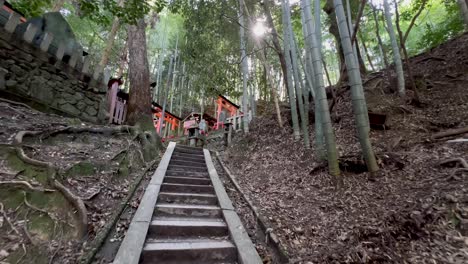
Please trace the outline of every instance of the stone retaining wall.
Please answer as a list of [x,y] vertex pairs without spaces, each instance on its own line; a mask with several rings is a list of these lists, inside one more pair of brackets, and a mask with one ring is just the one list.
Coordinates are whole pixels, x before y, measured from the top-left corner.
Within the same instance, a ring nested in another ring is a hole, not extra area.
[[98,72],[94,72],[93,77],[90,73],[89,66],[80,54],[78,59],[69,59],[74,63],[69,62],[65,63],[59,58],[24,40],[28,36],[19,36],[9,32],[6,28],[0,27],[0,96],[7,97],[13,97],[27,103],[38,103],[55,112],[59,112],[88,121],[95,123],[103,123],[106,118],[107,106],[106,98],[107,86],[107,78]]

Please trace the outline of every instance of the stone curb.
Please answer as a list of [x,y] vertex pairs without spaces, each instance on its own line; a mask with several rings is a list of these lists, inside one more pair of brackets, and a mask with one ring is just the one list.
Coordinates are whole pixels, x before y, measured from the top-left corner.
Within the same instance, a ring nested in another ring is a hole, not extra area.
[[113,264],[138,264],[140,259],[140,255],[143,249],[147,232],[152,219],[154,208],[156,204],[162,182],[170,160],[176,144],[177,143],[171,142],[168,146],[149,184],[146,189],[140,204],[135,214],[114,260]]
[[219,202],[219,204],[222,210],[224,218],[228,226],[229,232],[232,239],[237,248],[239,264],[258,264],[263,263],[255,247],[247,233],[239,217],[235,211],[231,201],[226,192],[214,166],[209,150],[204,149],[204,154],[209,174]]

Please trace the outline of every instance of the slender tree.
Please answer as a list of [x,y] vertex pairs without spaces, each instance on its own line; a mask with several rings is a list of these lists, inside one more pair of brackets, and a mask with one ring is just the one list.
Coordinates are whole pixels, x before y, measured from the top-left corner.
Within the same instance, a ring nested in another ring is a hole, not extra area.
[[[322,125],[321,116],[321,112],[319,106],[319,100],[317,96],[317,92],[318,86],[314,69],[314,64],[312,54],[313,47],[311,38],[315,31],[309,31],[315,27],[310,13],[305,12],[308,10],[310,11],[311,5],[310,0],[308,1],[301,1],[301,18],[302,24],[303,34],[305,38],[306,50],[307,61],[309,62],[308,66],[311,68],[305,73],[311,77],[309,82],[313,91],[314,89],[314,102],[315,108],[314,112],[315,122],[315,144],[316,154],[319,159],[326,159],[325,146],[325,142]],[[319,50],[321,50],[321,43],[318,43],[319,47]],[[316,38],[318,39],[318,35],[322,34],[316,34]]]
[[266,0],[262,2],[263,10],[266,17],[267,24],[269,27],[271,31],[271,36],[273,45],[279,59],[283,75],[283,82],[285,85],[286,89],[288,89],[287,74],[287,67],[284,53],[279,40],[279,35],[274,24],[270,8],[271,3],[272,1],[274,5],[274,1],[270,0]]
[[394,62],[395,67],[398,81],[398,92],[400,96],[405,96],[405,85],[403,67],[399,49],[392,21],[389,4],[388,5],[388,0],[384,0],[384,6],[385,20],[387,25],[387,29],[389,34],[392,46]]
[[285,42],[290,42],[286,45],[290,48],[289,53],[286,51],[287,55],[286,56],[288,59],[288,55],[291,60],[292,69],[292,73],[294,78],[295,88],[297,100],[301,122],[300,122],[304,140],[305,147],[310,149],[310,142],[309,137],[308,124],[306,116],[308,114],[304,106],[303,91],[303,87],[302,78],[300,78],[299,68],[298,63],[298,56],[296,48],[295,38],[292,26],[290,15],[291,10],[289,0],[286,0],[282,3],[286,4],[284,5],[285,11],[284,10],[286,26],[285,28],[288,32],[288,39],[284,39]]
[[370,129],[369,124],[367,107],[358,65],[352,48],[350,35],[347,26],[342,0],[334,0],[334,5],[336,13],[337,21],[345,58],[345,60],[351,87],[351,93],[353,108],[359,140],[368,169],[370,172],[374,172],[378,170],[378,166],[376,160],[372,147],[369,136]]
[[457,1],[459,5],[461,14],[463,18],[465,24],[465,28],[468,28],[468,5],[466,1],[467,0],[457,0]]
[[373,64],[372,59],[370,55],[364,40],[361,33],[358,33],[361,41],[362,43],[363,48],[366,56],[369,63],[369,65],[371,68],[373,72],[375,72],[375,68]]
[[340,176],[340,171],[338,161],[338,156],[335,139],[334,132],[331,121],[325,89],[323,79],[322,63],[320,46],[317,40],[317,35],[322,33],[318,25],[314,26],[311,9],[311,4],[310,0],[301,0],[302,15],[304,16],[305,28],[306,26],[308,34],[305,38],[306,42],[309,42],[308,47],[311,47],[310,53],[312,57],[315,76],[315,95],[316,111],[320,111],[320,121],[316,120],[316,122],[321,122],[326,145],[326,151],[329,169],[330,174],[336,177],[337,183],[340,184],[342,180]]
[[383,62],[383,66],[381,65],[384,69],[384,71],[387,77],[387,80],[390,81],[389,66],[389,64],[387,58],[386,53],[380,33],[379,28],[379,20],[378,20],[376,7],[372,4],[370,4],[372,9],[373,18],[375,23],[376,35],[378,42],[379,51],[381,56],[381,61]]
[[160,136],[163,136],[162,131],[163,133],[162,128],[164,125],[166,108],[167,100],[168,94],[169,96],[170,82],[171,78],[170,77],[172,74],[172,66],[174,62],[174,57],[171,55],[169,66],[169,71],[167,77],[166,90],[165,88],[162,92],[163,100],[162,109],[161,120],[158,133],[159,133]]
[[[112,50],[114,46],[114,42],[118,31],[120,27],[120,21],[119,17],[116,16],[113,21],[112,28],[111,26],[111,30],[109,33],[108,38],[105,49],[104,50],[102,54],[101,59],[99,63],[99,66],[103,69],[105,68],[109,60],[110,55]],[[121,6],[123,5],[125,0],[119,0],[118,5]]]
[[239,14],[240,36],[241,58],[241,67],[243,84],[242,103],[242,109],[244,113],[243,124],[244,132],[247,133],[249,132],[249,126],[248,128],[249,123],[248,114],[248,89],[247,85],[248,75],[248,65],[246,51],[246,39],[245,32],[244,28],[245,28],[243,0],[239,0]]
[[296,140],[300,139],[300,130],[298,114],[296,97],[294,89],[293,80],[293,69],[291,61],[291,55],[290,50],[291,52],[290,37],[290,33],[288,29],[287,16],[286,0],[282,0],[282,14],[284,41],[284,51],[287,69],[287,85],[289,97],[289,101],[291,109],[291,114],[293,129],[293,135]]

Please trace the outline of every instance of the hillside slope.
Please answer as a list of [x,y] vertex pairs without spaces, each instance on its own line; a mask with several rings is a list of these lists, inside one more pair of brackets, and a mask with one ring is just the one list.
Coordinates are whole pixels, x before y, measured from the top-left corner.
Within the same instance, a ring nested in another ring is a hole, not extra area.
[[[314,151],[304,149],[301,142],[294,142],[290,127],[281,130],[276,123],[272,108],[267,109],[268,114],[258,117],[253,121],[250,134],[244,137],[238,136],[234,145],[223,152],[224,160],[236,175],[243,190],[253,201],[278,235],[294,263],[404,263],[468,263],[468,172],[455,168],[456,162],[439,165],[443,161],[454,158],[468,158],[468,142],[448,143],[446,138],[439,140],[430,140],[434,134],[448,129],[468,126],[468,47],[468,35],[465,34],[426,53],[412,58],[413,70],[419,90],[422,107],[413,106],[397,96],[385,93],[389,88],[381,73],[371,74],[365,82],[366,95],[369,110],[386,114],[388,118],[388,130],[371,130],[371,138],[381,169],[377,178],[370,178],[365,169],[356,135],[349,91],[344,92],[337,102],[334,127],[343,170],[344,186],[341,190],[336,190],[324,164],[314,157]],[[282,111],[286,121],[289,113]],[[311,139],[315,135],[311,128]]]

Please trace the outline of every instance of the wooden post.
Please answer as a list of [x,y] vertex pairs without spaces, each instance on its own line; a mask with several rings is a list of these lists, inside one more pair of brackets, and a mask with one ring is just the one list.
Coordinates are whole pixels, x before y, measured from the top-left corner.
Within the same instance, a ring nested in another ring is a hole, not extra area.
[[110,91],[109,92],[110,105],[109,110],[109,124],[111,124],[113,119],[114,119],[114,113],[117,99],[118,87],[119,87],[118,82],[114,82],[111,87]]
[[233,127],[232,129],[232,124],[228,124],[229,128],[228,131],[228,135],[227,142],[228,146],[231,145],[232,141],[232,133]]

